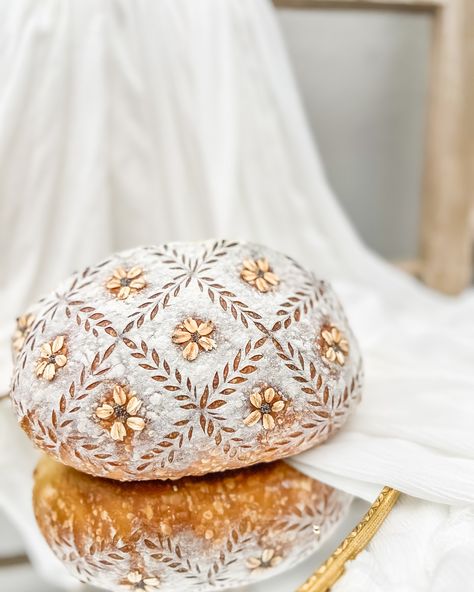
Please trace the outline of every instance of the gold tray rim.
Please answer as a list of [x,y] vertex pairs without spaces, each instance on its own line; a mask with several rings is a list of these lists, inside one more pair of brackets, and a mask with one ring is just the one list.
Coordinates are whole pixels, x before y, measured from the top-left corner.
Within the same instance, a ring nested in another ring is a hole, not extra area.
[[298,588],[295,592],[327,592],[345,572],[346,563],[354,559],[369,543],[395,505],[400,495],[399,491],[393,488],[385,486],[362,519],[344,539],[327,560]]

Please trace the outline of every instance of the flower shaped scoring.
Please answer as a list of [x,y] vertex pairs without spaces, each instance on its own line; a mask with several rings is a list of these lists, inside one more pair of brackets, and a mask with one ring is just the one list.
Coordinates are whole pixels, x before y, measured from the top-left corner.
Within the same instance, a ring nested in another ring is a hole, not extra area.
[[108,401],[96,408],[95,414],[99,419],[112,422],[110,429],[110,434],[113,439],[117,441],[123,441],[127,434],[127,427],[131,430],[139,432],[143,430],[145,425],[144,419],[136,415],[143,403],[137,398],[133,392],[128,392],[123,386],[115,386]]
[[251,570],[255,573],[264,569],[277,566],[281,562],[282,558],[281,556],[275,554],[275,549],[265,549],[262,553],[261,557],[252,557],[247,560],[246,563],[247,568]]
[[214,324],[210,321],[203,322],[193,318],[189,317],[178,326],[173,333],[172,337],[172,341],[176,344],[184,346],[183,352],[183,358],[190,361],[195,360],[201,350],[210,351],[216,347],[216,342],[210,337],[214,331]]
[[243,280],[249,284],[256,287],[261,292],[267,292],[271,289],[279,284],[279,278],[272,270],[266,258],[260,258],[262,259],[254,260],[249,259],[244,260],[240,275]]
[[249,416],[244,419],[244,424],[248,426],[253,426],[261,420],[265,430],[272,430],[275,426],[275,422],[274,415],[282,411],[285,406],[285,402],[280,399],[276,399],[277,395],[275,389],[271,387],[267,387],[251,394],[250,399],[251,404],[255,409],[251,412]]
[[128,270],[121,267],[119,267],[114,271],[112,276],[108,281],[106,285],[107,289],[116,296],[117,299],[123,300],[127,299],[130,295],[143,289],[146,284],[144,277],[143,271],[141,267],[135,266]]
[[57,370],[65,366],[67,362],[67,349],[64,336],[62,335],[56,337],[53,341],[45,343],[41,346],[41,354],[36,366],[36,377],[42,377],[49,381],[53,380],[56,374]]
[[128,574],[126,578],[127,582],[124,587],[125,589],[130,590],[142,590],[146,592],[153,592],[159,588],[160,584],[160,580],[155,577],[144,577],[141,573],[137,571],[133,571]]
[[12,348],[15,354],[19,353],[23,346],[34,322],[35,318],[32,314],[26,314],[17,318],[17,323],[15,331],[12,337]]
[[346,357],[349,353],[349,345],[348,341],[342,333],[334,325],[327,328],[323,328],[321,335],[323,343],[323,354],[328,361],[335,362],[342,366],[345,364]]

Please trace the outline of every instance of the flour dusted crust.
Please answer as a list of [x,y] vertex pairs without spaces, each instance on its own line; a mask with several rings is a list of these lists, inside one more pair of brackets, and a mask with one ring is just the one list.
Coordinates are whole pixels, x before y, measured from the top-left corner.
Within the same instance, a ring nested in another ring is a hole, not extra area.
[[277,462],[229,472],[179,480],[124,483],[91,477],[44,457],[35,472],[34,509],[40,529],[53,551],[72,573],[82,581],[113,591],[136,590],[171,592],[196,589],[202,592],[233,587],[258,581],[288,569],[305,558],[322,544],[345,515],[350,502],[350,496],[305,476],[282,462]]
[[328,283],[317,279],[289,257],[259,245],[220,240],[195,243],[173,243],[155,247],[142,247],[119,253],[76,274],[34,307],[34,320],[28,319],[17,353],[11,396],[22,427],[39,448],[62,462],[93,475],[122,480],[171,479],[231,469],[290,456],[321,443],[340,428],[360,398],[362,377],[359,349],[338,300]]

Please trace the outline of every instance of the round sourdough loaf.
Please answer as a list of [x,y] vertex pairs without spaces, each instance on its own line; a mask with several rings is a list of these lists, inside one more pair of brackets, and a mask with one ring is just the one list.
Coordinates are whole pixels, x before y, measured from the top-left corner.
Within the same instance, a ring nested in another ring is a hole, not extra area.
[[249,468],[201,477],[189,477],[174,482],[162,481],[123,483],[88,476],[44,457],[36,470],[34,492],[34,508],[38,524],[49,545],[57,556],[76,577],[85,582],[111,591],[136,590],[171,592],[196,589],[202,592],[233,587],[259,581],[296,565],[322,544],[345,515],[350,503],[350,496],[303,475],[283,462],[264,464]]
[[286,256],[256,244],[225,241],[211,241],[136,248],[113,256],[76,274],[19,319],[14,341],[16,365],[12,383],[12,399],[22,427],[39,448],[66,464],[94,475],[121,480],[172,479],[240,467],[290,456],[323,442],[340,428],[360,398],[362,377],[360,353],[343,311],[331,287]]

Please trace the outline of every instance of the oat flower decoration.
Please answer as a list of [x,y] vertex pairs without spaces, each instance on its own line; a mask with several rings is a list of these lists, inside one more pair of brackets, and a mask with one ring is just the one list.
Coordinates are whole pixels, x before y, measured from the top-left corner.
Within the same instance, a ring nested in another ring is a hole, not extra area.
[[120,300],[125,300],[132,294],[142,290],[146,284],[143,271],[141,267],[135,266],[128,270],[121,267],[119,267],[114,271],[112,277],[107,281],[106,288]]
[[23,346],[34,322],[35,318],[32,314],[26,314],[17,318],[17,323],[15,331],[12,337],[12,348],[15,354],[19,353]]
[[154,592],[159,589],[160,584],[160,580],[155,577],[144,577],[141,573],[137,571],[133,571],[128,574],[126,580],[127,583],[125,584],[124,588],[128,590],[142,590],[146,592]]
[[136,415],[142,406],[142,402],[137,398],[133,392],[128,392],[123,386],[115,386],[108,401],[96,408],[95,415],[101,420],[107,421],[111,424],[109,430],[112,439],[116,441],[123,441],[129,430],[139,432],[143,430],[145,426],[145,422],[143,418]]
[[323,342],[323,353],[326,359],[332,362],[336,362],[340,365],[343,366],[349,353],[349,345],[348,341],[345,337],[335,326],[331,326],[322,330],[321,335]]
[[254,260],[248,259],[243,262],[243,266],[240,274],[242,279],[249,284],[256,287],[261,292],[267,292],[279,284],[279,278],[272,270],[266,258],[260,258],[262,259]]
[[252,426],[261,421],[265,430],[272,430],[275,426],[275,421],[274,416],[282,411],[285,407],[285,403],[282,399],[277,399],[277,395],[275,389],[270,387],[255,392],[250,395],[250,402],[254,410],[244,420],[244,424],[247,426]]
[[67,362],[67,349],[64,336],[61,335],[56,337],[53,341],[45,343],[41,346],[41,354],[36,366],[36,375],[39,379],[41,377],[52,382],[57,372],[57,370],[65,366]]
[[260,557],[252,557],[247,560],[246,563],[247,568],[251,570],[253,573],[257,573],[262,570],[267,569],[271,567],[275,567],[281,562],[282,558],[281,556],[275,554],[275,550],[271,549],[265,549]]
[[203,322],[193,318],[189,317],[176,328],[172,336],[173,343],[183,346],[182,354],[185,359],[190,361],[195,360],[201,350],[208,351],[216,348],[216,342],[211,337],[214,331],[214,324],[210,321]]

